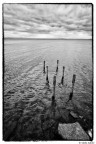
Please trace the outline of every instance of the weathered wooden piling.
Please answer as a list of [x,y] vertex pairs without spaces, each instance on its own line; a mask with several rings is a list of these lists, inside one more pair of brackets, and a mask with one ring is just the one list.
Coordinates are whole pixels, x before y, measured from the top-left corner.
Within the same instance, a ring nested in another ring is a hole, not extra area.
[[52,102],[54,105],[55,97],[55,92],[56,80],[56,76],[54,76],[53,79],[53,91]]
[[70,93],[68,101],[67,100],[66,105],[71,99],[72,101],[73,95],[74,86],[75,82],[76,76],[77,75],[73,74],[72,85],[72,91]]
[[61,83],[63,86],[64,82],[64,73],[65,67],[63,65],[63,72],[61,80]]
[[44,62],[43,69],[43,73],[45,73],[45,60]]
[[68,101],[72,100],[73,94],[74,93],[70,92],[69,99]]
[[48,73],[48,66],[46,66],[47,71],[46,76],[46,83],[49,84]]
[[72,85],[72,93],[73,93],[75,81],[76,80],[76,76],[77,75],[73,74]]
[[74,85],[75,83],[76,76],[77,75],[73,74],[72,85],[72,90],[69,96],[69,100],[72,100],[73,96]]
[[57,65],[59,62],[59,60],[57,60]]
[[57,60],[57,62],[56,73],[58,72],[58,68],[59,60]]
[[55,93],[56,81],[56,76],[54,76],[53,79],[53,89],[52,102],[52,106],[53,116],[55,119],[55,108],[56,104],[55,99]]
[[55,92],[56,80],[56,76],[54,76],[53,79],[53,92],[52,101],[54,104],[55,98]]
[[53,79],[53,94],[55,98],[55,92],[56,80],[56,76],[54,76]]

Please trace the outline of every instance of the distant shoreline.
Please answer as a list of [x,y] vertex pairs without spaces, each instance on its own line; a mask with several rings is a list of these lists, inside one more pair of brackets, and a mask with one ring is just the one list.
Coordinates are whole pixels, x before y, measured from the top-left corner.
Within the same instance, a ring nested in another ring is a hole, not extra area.
[[70,38],[69,39],[67,38],[3,38],[3,40],[93,40],[91,39],[77,39],[79,38],[76,39],[72,38],[74,39]]

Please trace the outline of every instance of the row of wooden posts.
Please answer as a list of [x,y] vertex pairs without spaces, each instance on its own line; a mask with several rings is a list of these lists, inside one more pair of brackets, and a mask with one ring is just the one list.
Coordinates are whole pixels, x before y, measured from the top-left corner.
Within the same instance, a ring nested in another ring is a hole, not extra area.
[[[55,99],[55,92],[56,82],[56,78],[57,72],[58,74],[58,68],[59,60],[57,60],[56,73],[56,75],[53,76],[53,92],[52,101],[56,100]],[[72,100],[74,87],[75,82],[76,78],[76,76],[77,75],[73,74],[72,83],[72,89],[70,93],[69,98],[67,102],[71,100]],[[61,80],[61,83],[59,84],[64,85],[64,74],[65,68],[63,65],[63,72]],[[46,84],[49,85],[48,72],[48,66],[46,66],[47,71],[46,72]],[[44,62],[43,69],[43,73],[45,73],[45,60]]]

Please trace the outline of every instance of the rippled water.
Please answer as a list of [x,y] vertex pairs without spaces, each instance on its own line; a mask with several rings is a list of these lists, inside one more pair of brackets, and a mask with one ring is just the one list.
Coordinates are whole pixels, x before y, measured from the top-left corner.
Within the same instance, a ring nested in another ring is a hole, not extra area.
[[[56,77],[56,102],[59,107],[64,107],[69,95],[71,91],[72,82],[72,78],[73,74],[76,74],[76,80],[74,90],[73,102],[77,109],[79,114],[84,116],[91,120],[92,120],[92,40],[5,40],[4,45],[4,136],[6,140],[9,137],[14,140],[15,139],[26,140],[34,139],[34,130],[38,129],[38,134],[42,130],[37,126],[40,122],[40,117],[42,113],[51,103],[51,99],[53,91],[53,77],[56,73],[56,66],[57,58],[59,61],[59,69],[58,73]],[[50,86],[49,89],[46,85],[46,74],[43,74],[43,63],[44,59],[46,61],[46,65],[49,69],[48,77],[49,75],[49,82]],[[64,81],[64,86],[57,85],[60,83],[62,75],[62,67],[65,66]],[[23,123],[21,130],[17,123]],[[15,128],[14,133],[17,133],[12,135],[11,132],[13,132],[14,126]],[[26,134],[22,132],[26,130]],[[69,105],[69,109],[71,109],[70,107]],[[37,138],[38,136],[36,132]]]

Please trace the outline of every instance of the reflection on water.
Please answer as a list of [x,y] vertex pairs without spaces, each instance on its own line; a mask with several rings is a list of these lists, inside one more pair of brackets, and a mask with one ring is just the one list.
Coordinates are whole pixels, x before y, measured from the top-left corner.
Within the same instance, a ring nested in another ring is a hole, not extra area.
[[[92,47],[91,40],[5,40],[4,49],[4,55],[5,61],[4,66],[5,70],[4,75],[4,136],[6,140],[10,135],[12,140],[28,140],[33,139],[40,136],[42,140],[40,133],[43,133],[39,125],[43,119],[41,117],[44,112],[51,104],[51,100],[53,92],[53,77],[55,73],[56,75],[56,70],[57,60],[59,60],[58,71],[56,78],[56,102],[58,106],[64,108],[67,100],[71,91],[72,82],[72,78],[73,74],[76,74],[76,80],[74,90],[73,102],[77,108],[76,112],[85,117],[92,122]],[[43,62],[45,59],[45,64],[49,69],[48,78],[49,76],[49,87],[46,86],[46,74],[43,73]],[[64,79],[64,86],[59,87],[58,83],[59,84],[61,80],[62,74],[62,67],[65,66]],[[38,130],[38,134],[34,132]],[[22,127],[20,126],[22,122]],[[14,133],[12,132],[14,128]],[[26,134],[23,132],[26,131]],[[69,105],[69,109],[71,109]]]

